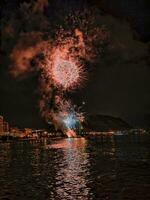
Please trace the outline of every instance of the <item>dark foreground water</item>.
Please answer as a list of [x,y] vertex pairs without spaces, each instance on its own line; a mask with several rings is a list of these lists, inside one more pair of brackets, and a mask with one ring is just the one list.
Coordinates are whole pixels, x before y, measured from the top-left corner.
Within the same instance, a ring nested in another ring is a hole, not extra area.
[[95,199],[100,200],[150,200],[150,135],[133,135],[131,136],[109,136],[101,138],[101,137],[90,139],[79,138],[75,139],[62,139],[50,141],[44,140],[40,142],[34,141],[20,141],[4,143],[0,143],[0,200],[53,200],[79,200],[91,200]]

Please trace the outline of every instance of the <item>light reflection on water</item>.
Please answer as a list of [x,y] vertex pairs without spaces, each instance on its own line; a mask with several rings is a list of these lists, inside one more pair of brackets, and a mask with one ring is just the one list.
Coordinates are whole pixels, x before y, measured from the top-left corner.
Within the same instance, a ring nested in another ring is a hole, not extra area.
[[76,199],[83,199],[88,200],[86,199],[91,199],[92,193],[90,193],[90,189],[87,184],[88,180],[87,179],[88,174],[89,176],[89,172],[90,164],[88,160],[88,155],[85,151],[87,141],[83,138],[67,138],[69,139],[60,140],[60,141],[49,146],[51,148],[61,149],[63,152],[63,157],[60,161],[58,165],[59,170],[56,173],[56,193],[57,195],[55,197],[56,199],[60,197],[63,199],[67,199],[68,198],[73,200]]
[[0,200],[31,200],[65,200],[77,200],[79,199],[84,200],[124,200],[129,199],[136,200],[149,199],[150,183],[150,135],[134,135],[132,136],[108,136],[88,139],[82,138],[52,140],[34,141],[24,141],[0,143]]

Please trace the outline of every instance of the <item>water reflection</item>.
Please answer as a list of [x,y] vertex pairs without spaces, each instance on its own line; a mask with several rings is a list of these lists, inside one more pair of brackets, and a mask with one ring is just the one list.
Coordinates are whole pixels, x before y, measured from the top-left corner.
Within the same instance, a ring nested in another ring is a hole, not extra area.
[[[8,143],[0,143],[0,199],[5,200],[57,200],[71,199],[76,200],[80,199],[85,200],[123,200],[130,199],[135,200],[150,199],[149,195],[150,185],[150,150],[149,146],[150,142],[150,135],[132,136],[109,136],[87,139],[81,138],[52,140],[38,141],[12,141]],[[139,191],[138,195],[135,191]]]
[[79,149],[77,148],[84,150],[85,150],[87,142],[85,139],[86,138],[69,138],[65,139],[62,139],[55,142],[52,143],[54,144],[47,145],[47,143],[45,147],[47,148],[51,148],[62,149],[60,148],[65,149],[75,149],[73,148]]
[[73,138],[69,138],[67,139],[61,140],[47,147],[52,148],[53,148],[61,150],[63,152],[63,156],[58,164],[58,170],[56,173],[56,179],[55,177],[56,183],[56,194],[55,198],[58,199],[61,197],[61,199],[68,199],[73,200],[84,199],[84,200],[88,199],[92,199],[92,193],[90,193],[90,189],[88,185],[89,180],[87,180],[87,176],[89,175],[89,170],[90,164],[88,159],[88,155],[85,151],[86,149],[87,141],[83,138],[77,138],[71,139]]

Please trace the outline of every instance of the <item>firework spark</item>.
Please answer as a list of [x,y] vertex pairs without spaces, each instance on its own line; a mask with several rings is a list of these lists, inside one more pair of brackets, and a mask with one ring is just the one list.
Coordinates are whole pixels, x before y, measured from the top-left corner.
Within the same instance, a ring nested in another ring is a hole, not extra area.
[[[61,90],[71,90],[81,85],[81,84],[85,79],[86,75],[83,64],[81,60],[84,56],[85,50],[85,46],[83,40],[82,34],[79,30],[75,29],[74,34],[74,35],[63,38],[58,36],[57,42],[51,45],[52,47],[51,49],[44,51],[45,62],[42,65],[43,71],[53,82],[54,86]],[[60,33],[61,35],[62,33],[62,29]]]
[[[38,72],[39,76],[39,90],[41,97],[39,104],[40,111],[48,123],[51,122],[55,125],[55,128],[61,130],[70,137],[75,136],[75,132],[77,128],[84,120],[84,115],[75,109],[75,106],[69,101],[64,98],[64,93],[77,88],[80,87],[86,78],[85,62],[91,62],[95,61],[96,55],[101,52],[101,47],[107,42],[108,36],[107,31],[103,27],[98,27],[91,8],[89,12],[86,8],[85,10],[71,14],[63,18],[64,22],[59,24],[58,29],[50,29],[50,25],[47,19],[43,15],[43,19],[39,25],[39,31],[29,31],[19,35],[17,43],[13,49],[10,56],[12,61],[12,65],[10,70],[12,75],[15,77],[24,77],[30,73]],[[25,5],[27,13],[22,17],[29,15],[28,19],[35,19],[40,20],[37,17],[37,12],[42,14],[44,8],[48,6],[48,0],[39,0],[35,3],[31,3]],[[98,46],[98,43],[100,47],[96,51],[92,46]],[[31,8],[31,13],[27,12],[29,8]],[[21,8],[18,12],[22,13]],[[26,19],[25,17],[23,24]]]
[[[71,133],[73,133],[73,131],[75,136],[75,132],[76,132],[80,131],[82,127],[82,125],[81,125],[84,120],[84,116],[82,112],[80,112],[78,108],[74,105],[72,105],[70,100],[66,100],[61,97],[57,96],[57,100],[55,101],[56,105],[56,108],[52,115],[52,119],[51,119],[55,125],[56,130],[57,129],[60,129],[66,134],[70,132]],[[69,131],[73,130],[72,131],[72,132]],[[51,112],[52,114],[52,111]]]
[[52,76],[54,83],[55,84],[59,87],[61,87],[66,90],[69,89],[74,88],[81,83],[82,79],[81,77],[82,73],[82,68],[79,66],[74,63],[76,62],[61,59],[57,58],[59,59],[56,59],[54,65],[52,69]]

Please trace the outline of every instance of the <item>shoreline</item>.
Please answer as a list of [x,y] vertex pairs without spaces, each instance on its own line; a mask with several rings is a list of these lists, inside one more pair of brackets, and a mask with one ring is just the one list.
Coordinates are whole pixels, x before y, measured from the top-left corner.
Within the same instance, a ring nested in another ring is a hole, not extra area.
[[[138,130],[134,131],[126,131],[128,130],[124,131],[102,132],[87,132],[80,135],[76,135],[78,136],[74,138],[79,138],[84,137],[89,139],[92,138],[106,137],[119,136],[126,136],[137,135],[150,134],[150,132],[145,130],[140,129],[137,131]],[[14,137],[10,135],[1,135],[0,138],[0,142],[19,141],[35,141],[47,139],[55,140],[58,139],[69,138],[65,135],[45,136],[41,137],[43,136],[37,137]],[[75,137],[70,137],[73,138]]]

